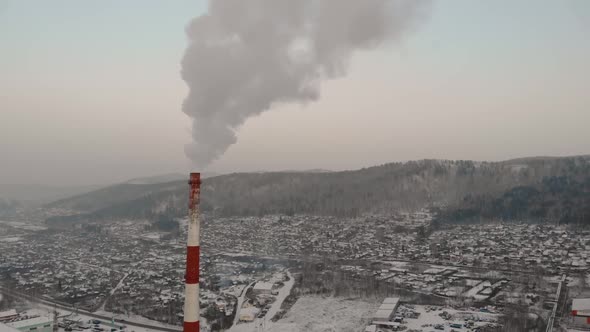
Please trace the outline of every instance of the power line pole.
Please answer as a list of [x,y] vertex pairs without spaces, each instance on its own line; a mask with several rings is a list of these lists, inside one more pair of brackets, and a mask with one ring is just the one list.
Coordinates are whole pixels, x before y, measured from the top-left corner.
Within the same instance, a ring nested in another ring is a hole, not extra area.
[[58,332],[58,313],[56,307],[56,306],[54,303],[53,318],[53,332]]

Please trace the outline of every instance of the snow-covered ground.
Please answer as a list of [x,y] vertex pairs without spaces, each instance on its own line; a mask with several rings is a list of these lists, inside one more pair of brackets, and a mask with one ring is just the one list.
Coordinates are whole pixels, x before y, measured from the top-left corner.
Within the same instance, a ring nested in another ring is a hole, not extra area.
[[149,240],[160,240],[160,235],[162,234],[155,232],[151,232],[153,233],[146,233],[141,235],[141,237],[142,237]]
[[284,318],[275,323],[267,325],[265,332],[284,332],[289,331],[324,332],[356,332],[364,330],[373,314],[377,309],[381,303],[380,301],[369,302],[361,300],[356,300],[330,297],[326,298],[317,296],[306,296],[299,299]]
[[[264,321],[259,320],[251,324],[239,324],[229,331],[234,332],[298,332],[302,331],[311,332],[354,332],[363,331],[365,327],[369,325],[372,317],[381,303],[379,300],[371,301],[330,297],[306,296],[299,299],[287,314],[277,322]],[[482,326],[496,321],[500,315],[475,311],[462,311],[449,308],[438,307],[437,310],[431,310],[432,306],[423,306],[415,305],[413,310],[421,314],[418,319],[405,319],[403,324],[408,330],[413,329],[419,331],[432,331],[435,324],[441,324],[446,332],[451,331],[450,323],[464,324],[468,321],[473,321],[476,326]],[[440,315],[444,311],[451,315],[451,320],[444,320]]]
[[[130,274],[131,273],[126,273],[116,286],[110,291],[109,296],[110,297],[112,297],[115,292],[121,287],[123,286],[124,281]],[[104,310],[107,300],[103,300],[105,301],[103,303],[99,310]]]
[[[279,289],[279,293],[268,312],[263,318],[257,319],[251,323],[243,323],[237,324],[239,317],[239,310],[236,314],[236,318],[232,327],[228,332],[243,332],[266,331],[271,331],[271,329],[275,328],[277,324],[271,322],[272,317],[277,313],[278,313],[283,303],[290,293],[293,287],[295,282],[293,277],[289,271],[285,272],[290,279],[284,283],[284,286]],[[246,289],[238,300],[238,304],[237,308],[241,308],[247,288]],[[280,281],[277,279],[275,280],[270,280],[273,282]],[[285,331],[287,330],[282,329],[281,329],[275,331]],[[252,285],[251,283],[248,288]]]
[[111,290],[110,295],[112,296],[119,288],[123,286],[123,283],[126,278],[131,274],[129,273],[128,273],[124,275],[124,276],[119,282],[116,286],[116,287]]
[[[464,324],[468,320],[474,321],[475,326],[480,326],[497,321],[499,314],[486,313],[475,311],[461,311],[450,308],[446,308],[436,307],[437,310],[430,310],[433,306],[412,305],[414,311],[420,314],[419,318],[415,319],[405,318],[402,325],[410,329],[421,331],[432,331],[435,324],[439,324],[443,325],[445,331],[451,331],[450,323]],[[445,320],[439,315],[445,311],[452,316],[450,320]]]
[[235,326],[238,323],[239,319],[239,311],[242,307],[245,297],[246,294],[249,288],[253,286],[255,282],[253,282],[248,285],[248,286],[244,288],[241,294],[238,298],[238,303],[237,301],[236,309],[237,311],[235,316],[233,325]]
[[408,262],[401,261],[387,260],[382,260],[381,263],[391,265],[392,267],[399,268],[403,268],[407,266],[408,264]]
[[287,271],[287,275],[290,280],[285,282],[283,287],[280,289],[275,301],[264,318],[267,322],[271,320],[280,310],[282,305],[285,300],[289,295],[294,285],[295,281],[291,273]]
[[486,295],[483,295],[479,294],[484,288],[492,286],[490,282],[488,281],[482,281],[474,287],[472,288],[464,294],[465,297],[469,297],[474,298],[478,300],[484,300],[488,298],[490,296]]

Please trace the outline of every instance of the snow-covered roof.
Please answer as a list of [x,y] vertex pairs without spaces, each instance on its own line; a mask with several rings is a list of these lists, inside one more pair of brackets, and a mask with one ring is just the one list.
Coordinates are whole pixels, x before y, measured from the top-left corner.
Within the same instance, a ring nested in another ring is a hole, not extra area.
[[365,332],[376,332],[377,326],[375,325],[370,325],[365,328]]
[[590,316],[590,298],[583,298],[581,299],[573,299],[572,304],[572,311],[577,311],[578,315],[582,314]]
[[18,329],[29,326],[34,326],[44,324],[52,324],[53,321],[54,320],[48,317],[36,317],[29,319],[23,320],[7,323],[7,325]]
[[378,310],[391,310],[389,311],[396,309],[397,305],[398,304],[390,303],[383,303],[379,308]]
[[240,310],[239,316],[240,320],[248,320],[250,321],[255,319],[259,311],[259,309],[253,306],[249,307],[243,308]]
[[11,310],[0,312],[0,319],[2,318],[9,317],[17,315],[17,313],[15,309],[11,309]]
[[393,310],[384,309],[382,310],[377,310],[375,314],[373,315],[373,319],[377,320],[381,320],[381,319],[385,320],[389,320],[393,314]]
[[373,321],[372,323],[376,325],[383,326],[398,327],[402,324],[396,322],[384,321]]
[[400,299],[398,298],[386,298],[383,300],[383,304],[396,304],[396,305],[398,304]]
[[253,290],[272,290],[273,285],[274,285],[273,283],[265,282],[257,282],[254,286]]

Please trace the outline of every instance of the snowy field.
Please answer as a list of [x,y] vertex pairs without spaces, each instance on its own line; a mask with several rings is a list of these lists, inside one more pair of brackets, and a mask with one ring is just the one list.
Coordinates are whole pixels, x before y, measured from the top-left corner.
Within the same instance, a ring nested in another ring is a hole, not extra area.
[[272,326],[267,330],[270,332],[295,331],[320,332],[354,332],[363,331],[370,319],[381,303],[380,301],[369,302],[360,300],[355,300],[340,298],[330,298],[306,296],[299,299],[283,319],[279,320],[277,326]]
[[380,305],[380,301],[370,302],[340,298],[327,298],[316,296],[307,296],[298,299],[295,304],[282,319],[274,323],[269,321],[257,321],[253,323],[235,325],[229,331],[234,332],[299,332],[303,331],[308,332],[354,332],[363,331],[372,315]]

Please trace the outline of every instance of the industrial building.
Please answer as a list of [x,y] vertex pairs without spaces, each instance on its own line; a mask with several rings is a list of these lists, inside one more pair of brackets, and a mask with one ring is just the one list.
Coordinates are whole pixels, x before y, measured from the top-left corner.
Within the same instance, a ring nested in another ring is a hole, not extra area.
[[364,332],[377,332],[377,326],[375,325],[370,325],[365,328]]
[[258,282],[254,285],[253,289],[253,293],[256,295],[266,294],[267,295],[271,295],[274,284],[273,283],[265,282]]
[[32,331],[39,332],[53,332],[53,318],[47,317],[39,316],[41,317],[36,317],[27,319],[14,321],[5,323],[8,326],[14,329],[24,332]]
[[19,316],[16,310],[14,309],[10,309],[12,310],[4,311],[0,312],[0,322],[4,322],[8,321],[13,320]]
[[247,306],[249,307],[242,308],[240,311],[239,316],[239,320],[243,322],[251,322],[255,320],[257,316],[260,311],[257,307],[253,306]]
[[399,298],[385,298],[383,302],[376,312],[373,316],[373,320],[375,325],[380,325],[375,323],[380,322],[378,323],[387,322],[392,319],[399,304]]

